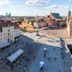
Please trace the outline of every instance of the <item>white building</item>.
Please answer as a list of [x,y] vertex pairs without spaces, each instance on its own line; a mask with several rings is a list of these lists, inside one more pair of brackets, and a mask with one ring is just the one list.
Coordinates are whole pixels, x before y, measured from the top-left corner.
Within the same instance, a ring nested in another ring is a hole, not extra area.
[[4,47],[10,44],[15,41],[16,38],[20,36],[20,32],[19,27],[16,23],[11,23],[13,22],[9,21],[0,20],[0,48]]

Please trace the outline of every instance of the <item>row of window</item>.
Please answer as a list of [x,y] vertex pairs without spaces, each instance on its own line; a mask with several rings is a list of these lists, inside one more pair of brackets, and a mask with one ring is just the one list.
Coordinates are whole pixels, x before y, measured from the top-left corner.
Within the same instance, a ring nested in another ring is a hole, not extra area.
[[11,39],[15,36],[12,34],[11,35],[7,36],[9,35],[0,36],[0,41],[7,40],[8,38]]

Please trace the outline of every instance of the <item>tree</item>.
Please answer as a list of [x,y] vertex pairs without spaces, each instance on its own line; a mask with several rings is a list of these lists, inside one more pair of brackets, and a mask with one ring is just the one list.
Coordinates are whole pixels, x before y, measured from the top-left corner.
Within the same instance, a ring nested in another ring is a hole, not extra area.
[[62,22],[60,22],[60,27],[66,27],[66,23]]

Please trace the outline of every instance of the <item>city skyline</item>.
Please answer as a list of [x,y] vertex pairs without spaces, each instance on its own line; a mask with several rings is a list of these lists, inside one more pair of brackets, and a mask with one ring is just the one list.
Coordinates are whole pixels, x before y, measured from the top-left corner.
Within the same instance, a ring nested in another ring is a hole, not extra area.
[[18,0],[13,1],[15,0],[0,0],[0,15],[5,15],[7,11],[9,13],[10,13],[14,16],[34,16],[39,15],[37,16],[42,16],[50,14],[50,12],[58,12],[61,13],[59,14],[63,16],[67,16],[67,15],[69,8],[70,8],[72,12],[72,8],[70,7],[72,7],[71,3],[72,5],[72,0],[66,0],[68,1],[64,0],[20,0],[22,1]]

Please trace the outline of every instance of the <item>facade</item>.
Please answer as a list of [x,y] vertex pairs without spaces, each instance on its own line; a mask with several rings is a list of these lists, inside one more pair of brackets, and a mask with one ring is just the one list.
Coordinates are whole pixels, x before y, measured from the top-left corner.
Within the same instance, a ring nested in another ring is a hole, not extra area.
[[19,35],[20,37],[20,33],[19,26],[15,23],[11,23],[13,22],[9,21],[0,20],[0,48],[1,48],[10,44],[15,41],[15,40]]
[[45,17],[39,18],[41,17],[36,16],[38,17],[35,17],[35,20],[33,24],[34,27],[36,28],[40,27],[38,28],[45,27],[47,26],[45,19]]
[[38,28],[39,23],[38,22],[34,22],[33,26],[35,27],[33,28]]
[[31,22],[28,23],[23,21],[19,26],[20,28],[27,31],[28,32],[34,32],[35,30],[32,24],[31,23]]
[[34,22],[36,23],[33,25],[37,26],[35,25],[38,24],[40,28],[41,27],[48,27],[46,26],[51,27],[58,27],[60,23],[60,22],[64,22],[62,18],[59,14],[60,13],[51,13],[50,15],[40,18],[39,17],[37,22],[39,23]]
[[46,19],[48,26],[53,27],[58,27],[60,23],[61,21],[62,23],[62,17],[58,14],[60,13],[51,13],[51,14],[47,16],[47,21]]
[[57,21],[56,20],[51,17],[53,16],[48,15],[46,18],[46,25],[47,23],[49,27],[57,27]]

